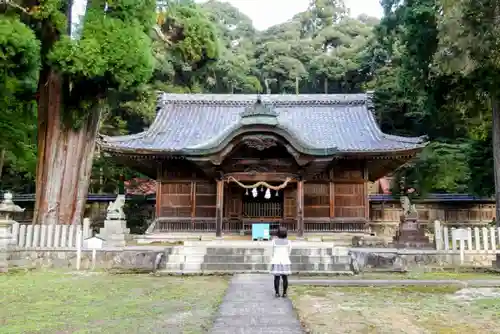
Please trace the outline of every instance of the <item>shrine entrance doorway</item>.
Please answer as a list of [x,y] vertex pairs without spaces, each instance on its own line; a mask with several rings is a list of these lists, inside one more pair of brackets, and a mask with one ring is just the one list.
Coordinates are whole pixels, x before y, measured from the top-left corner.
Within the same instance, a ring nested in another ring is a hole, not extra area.
[[[296,178],[289,175],[271,179],[271,175],[257,175],[244,177],[240,174],[237,180],[233,174],[226,176],[227,185],[225,193],[226,198],[225,219],[234,222],[239,221],[241,225],[241,230],[246,234],[250,234],[252,229],[252,224],[265,223],[270,224],[271,234],[274,234],[280,226],[285,226],[291,233],[297,230],[297,183]],[[262,177],[259,181],[259,176]]]
[[[252,219],[262,221],[268,220],[270,222],[283,219],[284,203],[284,190],[272,190],[262,186],[257,188],[241,190],[241,192],[243,207],[242,215],[244,219]],[[278,184],[270,184],[274,186],[278,186]]]

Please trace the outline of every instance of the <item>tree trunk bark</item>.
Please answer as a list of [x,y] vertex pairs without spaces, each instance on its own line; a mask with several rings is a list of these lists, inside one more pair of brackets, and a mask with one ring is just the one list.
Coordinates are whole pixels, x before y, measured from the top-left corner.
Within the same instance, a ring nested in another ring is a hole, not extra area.
[[5,148],[2,148],[0,152],[0,180],[2,179],[3,171],[3,167],[5,162],[5,158],[6,152]]
[[493,123],[492,130],[493,131],[492,136],[494,167],[495,191],[496,213],[495,219],[497,228],[500,227],[500,113],[498,101],[497,96],[492,94],[491,98],[492,110],[492,119]]
[[33,222],[35,224],[79,224],[83,215],[87,197],[96,138],[100,115],[98,105],[88,114],[78,129],[65,125],[63,121],[63,101],[62,97],[63,87],[63,80],[61,76],[52,70],[42,71],[39,88],[40,98],[38,102],[38,148],[36,184],[36,199]]

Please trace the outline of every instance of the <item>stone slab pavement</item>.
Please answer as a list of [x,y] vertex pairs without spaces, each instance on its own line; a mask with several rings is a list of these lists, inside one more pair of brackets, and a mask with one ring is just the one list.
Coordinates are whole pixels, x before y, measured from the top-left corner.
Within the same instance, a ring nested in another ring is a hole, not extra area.
[[270,274],[241,274],[233,276],[216,318],[210,334],[300,334],[304,333],[300,323],[289,299],[285,298],[278,298],[274,297],[273,278]]
[[289,285],[293,287],[295,285],[305,285],[341,287],[384,286],[407,286],[411,285],[426,286],[436,286],[451,285],[464,287],[500,287],[500,280],[453,280],[413,280],[409,279],[403,280],[380,280],[352,279],[298,279],[289,280]]

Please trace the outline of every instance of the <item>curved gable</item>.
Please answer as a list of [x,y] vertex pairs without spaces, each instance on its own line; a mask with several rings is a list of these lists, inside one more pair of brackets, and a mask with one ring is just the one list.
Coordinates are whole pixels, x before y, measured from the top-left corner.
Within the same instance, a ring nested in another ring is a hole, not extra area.
[[234,138],[244,133],[264,131],[276,134],[286,139],[300,153],[322,156],[343,153],[371,152],[378,153],[404,151],[419,149],[425,145],[422,138],[410,138],[387,135],[382,133],[368,107],[369,101],[367,94],[327,95],[265,95],[259,100],[255,95],[187,94],[163,94],[159,100],[157,116],[150,129],[140,134],[116,137],[103,137],[100,143],[103,148],[112,151],[136,151],[155,153],[191,155],[200,155],[213,153],[221,150]]

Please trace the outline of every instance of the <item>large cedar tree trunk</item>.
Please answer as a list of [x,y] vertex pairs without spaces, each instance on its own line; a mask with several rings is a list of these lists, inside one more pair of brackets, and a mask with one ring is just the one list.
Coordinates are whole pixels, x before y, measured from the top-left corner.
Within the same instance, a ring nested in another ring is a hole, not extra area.
[[80,222],[84,212],[90,179],[96,137],[99,121],[99,111],[97,107],[91,112],[77,129],[64,124],[62,116],[64,106],[62,97],[63,87],[63,81],[61,76],[52,70],[46,70],[41,73],[39,88],[38,115],[38,149],[36,179],[36,199],[33,224],[76,224]]
[[496,96],[492,96],[491,100],[492,106],[492,119],[493,123],[492,130],[493,131],[492,136],[493,151],[494,165],[495,193],[496,209],[496,226],[500,228],[500,113],[499,104],[498,100]]

